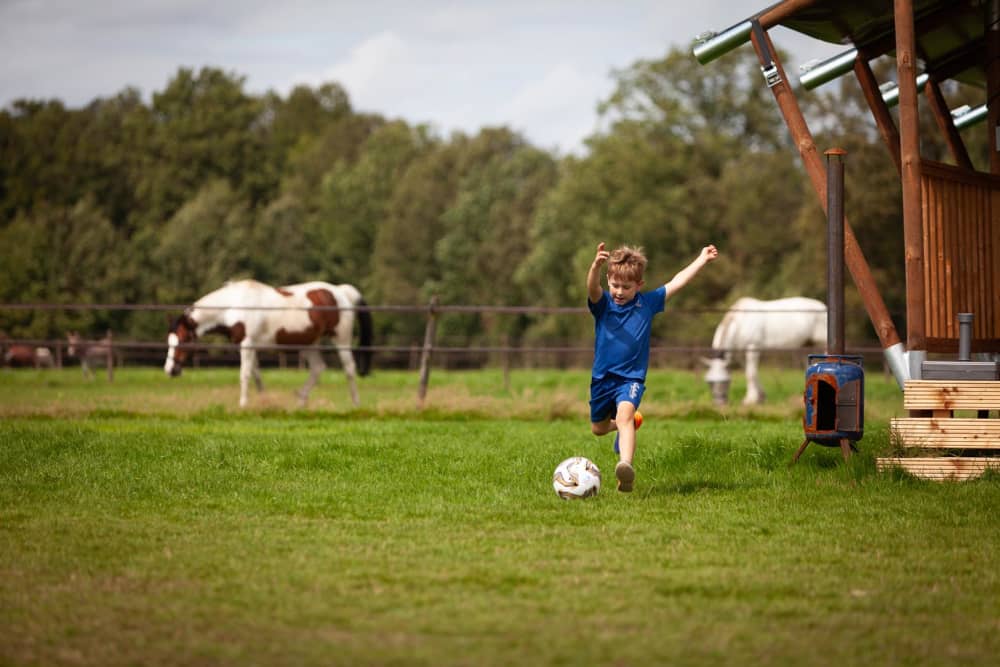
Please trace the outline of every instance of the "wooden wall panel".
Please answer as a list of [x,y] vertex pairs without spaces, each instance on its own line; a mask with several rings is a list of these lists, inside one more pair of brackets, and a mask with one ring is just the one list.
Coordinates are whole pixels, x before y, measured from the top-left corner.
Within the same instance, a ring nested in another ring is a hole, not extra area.
[[975,313],[973,329],[973,351],[1000,352],[1000,226],[1000,177],[990,175],[929,161],[922,161],[921,174],[925,309],[925,331],[928,352],[957,352],[958,331],[957,314],[961,312]]

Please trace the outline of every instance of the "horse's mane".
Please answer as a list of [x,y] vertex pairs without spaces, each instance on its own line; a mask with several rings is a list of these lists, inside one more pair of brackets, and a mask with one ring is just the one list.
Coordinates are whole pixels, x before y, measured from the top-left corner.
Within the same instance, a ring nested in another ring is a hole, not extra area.
[[738,332],[739,320],[746,315],[743,311],[750,310],[760,304],[759,300],[748,297],[742,297],[737,300],[727,311],[714,332],[712,344],[713,349],[726,351],[726,357],[734,347],[739,347],[739,341],[734,340]]

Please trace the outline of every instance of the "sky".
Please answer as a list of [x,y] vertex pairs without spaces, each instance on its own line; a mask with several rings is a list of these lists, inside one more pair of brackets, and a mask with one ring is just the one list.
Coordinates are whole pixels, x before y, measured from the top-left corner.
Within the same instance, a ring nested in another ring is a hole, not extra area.
[[[455,130],[473,134],[483,127],[505,125],[523,134],[533,145],[562,154],[583,152],[583,139],[599,129],[596,106],[613,91],[612,71],[625,69],[641,59],[662,59],[672,47],[689,50],[694,36],[709,30],[722,31],[772,4],[764,0],[277,0],[0,0],[0,107],[19,99],[58,99],[75,108],[135,86],[149,102],[152,93],[163,90],[180,68],[215,67],[245,77],[245,91],[253,95],[273,91],[285,96],[295,85],[337,82],[345,88],[355,110],[430,125],[445,136]],[[835,55],[842,49],[778,27],[770,33],[777,46],[793,54],[785,69],[791,76],[804,61]]]

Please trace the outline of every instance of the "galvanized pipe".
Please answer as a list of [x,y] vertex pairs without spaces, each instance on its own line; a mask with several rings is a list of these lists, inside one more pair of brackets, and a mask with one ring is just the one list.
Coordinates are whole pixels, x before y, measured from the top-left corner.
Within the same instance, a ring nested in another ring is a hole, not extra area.
[[694,56],[703,66],[748,41],[752,25],[750,20],[745,20],[719,33],[708,33],[703,37],[699,38],[692,50]]
[[972,325],[974,317],[974,313],[958,313],[957,317],[959,324],[959,361],[971,361],[971,356]]
[[800,67],[800,83],[805,89],[810,90],[837,78],[853,69],[858,52],[856,48],[852,48],[825,61],[813,64],[807,64]]
[[843,355],[845,351],[844,258],[845,231],[844,200],[844,166],[843,161],[846,151],[840,148],[833,148],[824,153],[827,159],[827,203],[828,233],[827,237],[828,255],[827,286],[828,297],[827,340],[827,354],[836,355]]
[[[897,105],[899,101],[899,95],[900,91],[898,85],[894,85],[890,88],[888,88],[882,92],[883,101],[890,107]],[[927,73],[922,73],[915,78],[917,92],[922,92],[930,78]]]
[[752,21],[757,20],[764,31],[781,24],[784,20],[802,10],[817,4],[819,0],[779,0],[753,16],[728,28],[720,33],[710,31],[696,37],[692,53],[701,64],[706,64],[745,43],[750,39]]
[[955,109],[951,111],[954,126],[959,130],[986,120],[988,116],[988,108],[986,104],[970,109],[966,106]]

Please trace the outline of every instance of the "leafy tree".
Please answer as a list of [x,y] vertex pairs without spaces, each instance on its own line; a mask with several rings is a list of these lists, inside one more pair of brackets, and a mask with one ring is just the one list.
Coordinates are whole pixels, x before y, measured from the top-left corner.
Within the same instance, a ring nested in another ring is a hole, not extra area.
[[338,160],[326,174],[319,189],[317,211],[309,217],[305,232],[310,247],[314,249],[316,269],[366,290],[370,282],[370,264],[379,230],[386,220],[393,193],[409,165],[434,144],[425,127],[412,128],[399,120],[376,128],[364,142],[355,161]]
[[188,303],[205,293],[221,286],[228,280],[248,277],[252,266],[251,258],[256,249],[251,244],[253,219],[247,206],[225,180],[217,180],[207,184],[167,222],[151,252],[151,258],[157,269],[157,281],[149,288],[156,302],[170,304]]
[[153,125],[148,154],[144,155],[143,175],[137,188],[147,224],[161,224],[170,218],[209,181],[224,178],[241,195],[250,196],[248,184],[263,155],[262,147],[252,131],[261,115],[261,102],[243,92],[245,78],[213,68],[204,68],[196,74],[191,69],[181,68],[164,91],[153,94]]
[[[513,281],[513,274],[519,262],[530,250],[530,226],[538,201],[553,184],[556,176],[556,166],[551,156],[529,146],[522,138],[505,128],[483,130],[465,146],[459,186],[454,201],[442,215],[443,234],[434,247],[434,259],[440,270],[440,278],[429,286],[446,303],[505,305],[521,305],[532,301],[533,291],[520,289]],[[517,336],[519,321],[508,317],[503,324],[497,317],[475,314],[442,318],[442,329],[445,334],[460,335],[471,341],[486,327],[492,343],[499,343],[500,332]]]
[[299,142],[320,136],[328,126],[350,117],[353,113],[347,93],[337,83],[326,83],[315,89],[302,85],[296,86],[285,99],[272,92],[265,95],[261,102],[261,113],[253,127],[254,134],[262,145],[265,157],[250,175],[248,184],[251,194],[251,201],[269,201],[277,197],[283,176],[293,151]]

